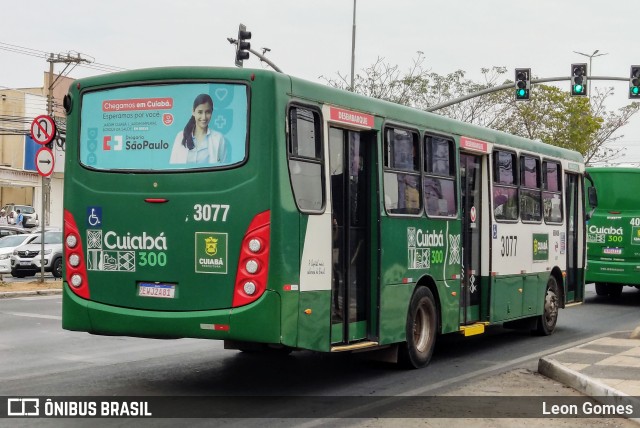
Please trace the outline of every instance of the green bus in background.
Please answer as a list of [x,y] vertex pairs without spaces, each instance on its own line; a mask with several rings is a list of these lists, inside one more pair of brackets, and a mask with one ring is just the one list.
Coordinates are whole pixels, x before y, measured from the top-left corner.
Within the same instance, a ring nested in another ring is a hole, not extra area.
[[597,205],[587,223],[587,255],[588,259],[586,281],[595,283],[596,293],[602,296],[608,295],[614,297],[620,296],[625,285],[640,288],[640,170],[636,168],[610,167],[591,167],[587,169],[598,195]]
[[545,336],[553,333],[561,306],[583,300],[585,255],[584,162],[578,153],[265,70],[178,67],[131,71],[77,80],[63,103],[68,114],[64,195],[64,255],[63,328],[97,334],[168,338],[190,337],[223,340],[228,349],[339,352],[376,350],[410,368],[428,365],[438,334],[481,334],[489,324],[521,325]]

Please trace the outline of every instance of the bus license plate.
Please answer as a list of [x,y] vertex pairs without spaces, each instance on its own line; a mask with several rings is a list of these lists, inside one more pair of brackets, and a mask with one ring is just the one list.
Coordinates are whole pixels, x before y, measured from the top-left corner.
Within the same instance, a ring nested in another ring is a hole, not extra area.
[[163,298],[175,298],[175,285],[168,284],[148,283],[140,283],[139,286],[138,295],[141,296]]

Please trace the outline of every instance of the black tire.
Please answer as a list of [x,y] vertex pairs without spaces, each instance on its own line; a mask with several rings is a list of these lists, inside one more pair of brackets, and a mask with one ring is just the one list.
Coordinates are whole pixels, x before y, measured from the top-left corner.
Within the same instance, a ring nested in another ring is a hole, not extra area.
[[550,276],[547,285],[545,293],[543,314],[538,319],[535,334],[542,336],[547,336],[552,334],[555,328],[557,321],[560,303],[560,296],[558,286],[556,280],[553,276]]
[[407,317],[406,328],[406,341],[400,344],[398,357],[401,366],[412,369],[425,367],[429,362],[432,356],[435,345],[437,330],[437,309],[433,295],[429,289],[425,287],[419,287],[412,296]]
[[12,269],[11,274],[12,276],[18,278],[25,278],[26,275],[24,273],[17,271],[13,271]]
[[62,276],[62,258],[59,257],[54,260],[52,264],[52,273],[55,278],[61,278]]
[[608,292],[609,296],[613,298],[617,298],[621,296],[622,294],[623,289],[623,285],[621,284],[608,284]]
[[607,296],[609,293],[609,291],[606,283],[595,283],[595,290],[597,295],[600,296]]

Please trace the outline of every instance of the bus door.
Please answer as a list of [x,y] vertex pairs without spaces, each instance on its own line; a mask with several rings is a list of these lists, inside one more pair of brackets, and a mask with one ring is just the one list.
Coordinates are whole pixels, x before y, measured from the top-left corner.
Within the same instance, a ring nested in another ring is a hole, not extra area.
[[481,230],[482,220],[481,216],[482,172],[482,156],[468,153],[460,153],[461,196],[462,210],[462,270],[461,297],[460,301],[462,324],[469,324],[480,320],[481,272]]
[[365,339],[368,332],[369,309],[371,276],[370,268],[370,234],[369,213],[371,209],[369,171],[375,145],[375,134],[371,132],[362,132],[330,127],[329,132],[330,182],[332,209],[332,307],[331,315],[332,325],[332,344],[340,343],[344,344]]
[[583,297],[582,294],[582,287],[578,287],[578,284],[582,284],[583,280],[580,269],[582,264],[580,261],[581,251],[579,251],[580,235],[580,229],[582,227],[580,208],[579,204],[582,199],[579,194],[580,187],[580,179],[578,175],[574,174],[565,173],[566,218],[566,247],[567,262],[566,275],[566,302],[573,301],[581,301]]

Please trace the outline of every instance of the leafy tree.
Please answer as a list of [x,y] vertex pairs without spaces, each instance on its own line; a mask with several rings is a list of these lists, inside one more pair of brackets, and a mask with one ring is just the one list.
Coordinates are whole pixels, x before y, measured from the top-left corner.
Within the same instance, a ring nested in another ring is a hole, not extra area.
[[516,102],[511,96],[505,95],[506,90],[496,95],[501,99],[497,101],[509,106],[501,117],[497,118],[494,127],[503,131],[578,151],[584,155],[589,151],[596,134],[602,125],[603,119],[592,114],[588,98],[581,98],[571,97],[567,91],[563,91],[554,86],[536,85],[532,90],[529,102]]
[[[605,145],[622,137],[618,132],[640,108],[640,103],[633,103],[612,112],[606,109],[606,100],[614,93],[612,87],[605,90],[595,90],[590,98],[571,97],[568,92],[553,86],[536,84],[532,87],[530,100],[526,102],[516,102],[513,93],[513,89],[493,92],[435,110],[434,112],[449,117],[579,151],[587,162],[611,160],[623,154]],[[498,86],[509,81],[503,77],[508,70],[504,67],[481,68],[483,82],[477,82],[465,78],[465,72],[460,70],[444,75],[432,72],[425,67],[425,58],[421,51],[406,71],[402,71],[398,65],[389,65],[382,57],[354,77],[354,92],[381,99],[426,110],[443,103]],[[320,77],[330,86],[348,90],[350,86],[347,77],[339,73],[337,78]]]
[[582,153],[588,163],[611,160],[621,156],[623,152],[611,148],[606,144],[623,137],[623,135],[613,135],[622,127],[627,124],[629,120],[638,110],[639,106],[636,102],[623,107],[616,112],[606,110],[606,100],[614,93],[612,87],[605,90],[595,89],[590,98],[571,97],[568,91],[564,91],[555,86],[543,85],[533,85],[529,102],[516,102],[510,91],[502,91],[491,95],[496,104],[507,106],[492,126],[503,131],[578,151]]

